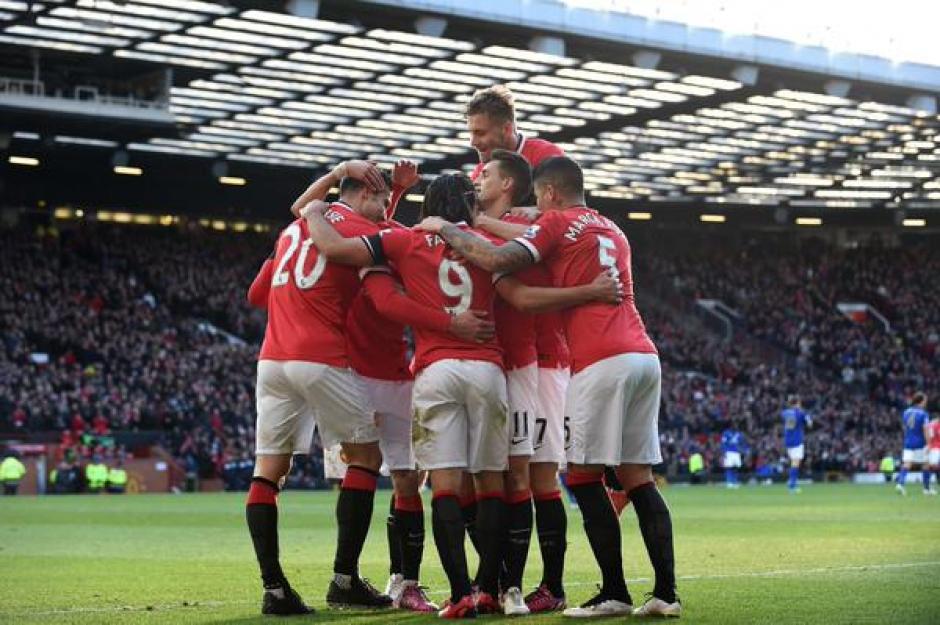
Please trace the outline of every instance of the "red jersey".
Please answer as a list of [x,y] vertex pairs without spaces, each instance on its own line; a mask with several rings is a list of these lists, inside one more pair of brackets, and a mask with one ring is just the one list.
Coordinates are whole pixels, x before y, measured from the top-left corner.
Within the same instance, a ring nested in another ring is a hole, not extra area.
[[571,359],[565,331],[564,319],[561,312],[548,312],[535,315],[536,343],[539,368],[569,368]]
[[623,353],[657,353],[635,306],[631,266],[631,250],[625,235],[611,220],[584,206],[575,206],[562,210],[553,210],[542,215],[523,236],[514,239],[528,249],[537,262],[545,262],[555,287],[569,287],[589,283],[599,275],[602,270],[613,267],[618,271],[625,293],[624,301],[619,305],[592,303],[572,308],[563,312],[566,333],[572,357],[572,372],[575,373],[600,360]]
[[[385,258],[394,265],[401,276],[409,296],[417,302],[455,315],[470,309],[487,311],[492,319],[495,290],[491,274],[465,261],[452,259],[452,251],[443,238],[434,234],[401,229],[382,231],[381,250],[372,249],[372,240],[366,240],[376,259]],[[414,328],[416,344],[414,369],[416,373],[436,361],[446,359],[474,360],[487,361],[503,366],[502,351],[495,338],[485,343],[466,342],[444,331]],[[465,230],[475,232],[464,224],[458,224]]]
[[931,421],[928,426],[928,431],[930,434],[930,439],[928,443],[928,448],[932,450],[940,450],[940,418]]
[[[518,142],[514,151],[520,154],[530,165],[534,169],[541,161],[551,157],[561,156],[565,156],[564,151],[556,145],[544,139],[530,138],[520,133]],[[480,162],[475,167],[470,176],[471,180],[475,181],[482,171],[486,163]]]
[[[544,368],[561,368],[568,367],[570,363],[570,356],[564,330],[564,324],[561,312],[549,312],[535,315],[536,346],[538,366]],[[543,139],[529,138],[521,134],[515,151],[525,158],[533,169],[543,160],[552,157],[565,155],[564,151],[556,145]],[[475,167],[470,176],[473,181],[480,175],[484,166],[482,162]],[[526,283],[531,285],[544,286],[538,282]],[[523,220],[516,223],[528,223]],[[550,282],[543,285],[550,285]]]
[[[360,287],[357,268],[329,262],[320,255],[310,239],[305,219],[297,219],[281,232],[276,246],[273,273],[268,301],[268,321],[259,359],[276,360],[297,360],[320,363],[338,367],[349,367],[346,331],[347,313]],[[344,204],[336,202],[325,212],[325,218],[344,237],[373,234],[379,231],[378,226],[353,211]]]
[[[537,362],[535,315],[520,311],[498,296],[494,305],[494,318],[498,340],[504,351],[505,369],[510,370],[527,366]],[[513,273],[513,277],[530,286],[550,286],[551,282],[546,270],[540,265],[533,266]],[[527,220],[507,214],[500,218],[506,222],[528,224]],[[504,240],[487,233],[487,237],[496,244],[505,244]]]
[[[378,312],[372,300],[363,287],[351,305],[347,319],[347,342],[351,366],[360,375],[376,379],[401,381],[412,379],[407,356],[407,345],[404,338],[404,325],[388,318]],[[404,228],[396,222],[383,222],[379,227],[390,228]],[[376,275],[370,278],[363,275],[363,280],[385,280],[385,276]],[[399,279],[393,272],[392,279]]]

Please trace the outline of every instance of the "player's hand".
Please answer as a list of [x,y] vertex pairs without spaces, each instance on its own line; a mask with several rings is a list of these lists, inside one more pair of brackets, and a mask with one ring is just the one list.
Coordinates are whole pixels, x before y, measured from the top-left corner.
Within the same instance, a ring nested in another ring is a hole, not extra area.
[[440,217],[432,216],[424,219],[414,227],[415,229],[437,234],[440,233],[443,228],[448,222]]
[[511,215],[524,218],[531,222],[535,221],[540,217],[541,213],[536,207],[515,207],[510,210]]
[[380,191],[385,188],[385,181],[379,169],[376,164],[365,160],[350,160],[342,162],[334,168],[332,172],[335,177],[340,180],[346,177],[350,177],[362,181],[373,191]]
[[590,284],[595,300],[601,302],[614,305],[619,305],[623,300],[623,287],[618,275],[615,270],[602,271]]
[[405,159],[401,159],[395,164],[392,175],[392,182],[393,186],[397,186],[404,189],[408,189],[420,182],[420,176],[418,173],[418,167],[415,162]]
[[492,339],[495,334],[495,324],[491,321],[487,319],[488,315],[487,311],[475,310],[468,310],[453,317],[451,321],[450,332],[464,341],[481,343]]
[[301,209],[300,214],[301,218],[306,219],[309,214],[316,212],[322,215],[329,207],[331,205],[327,202],[319,200],[313,200]]

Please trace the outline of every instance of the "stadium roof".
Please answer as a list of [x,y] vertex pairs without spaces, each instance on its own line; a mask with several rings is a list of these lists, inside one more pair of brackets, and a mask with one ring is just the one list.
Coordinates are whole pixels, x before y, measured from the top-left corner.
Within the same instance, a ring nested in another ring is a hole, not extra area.
[[425,174],[468,167],[477,159],[469,148],[461,107],[475,89],[497,83],[509,84],[516,95],[519,129],[555,140],[583,165],[594,201],[632,206],[681,205],[789,206],[799,208],[889,207],[916,210],[940,208],[940,117],[905,105],[906,93],[874,84],[824,89],[825,77],[749,71],[729,77],[734,67],[694,56],[638,65],[621,45],[571,41],[565,56],[531,51],[525,40],[534,33],[508,32],[469,22],[449,26],[446,37],[417,34],[409,19],[396,12],[363,14],[361,3],[325,3],[318,20],[256,7],[275,3],[180,0],[46,0],[39,2],[0,0],[0,50],[25,58],[26,49],[42,50],[45,67],[62,65],[131,73],[168,67],[173,69],[167,100],[156,103],[91,93],[86,100],[51,93],[28,77],[26,64],[0,72],[0,106],[4,111],[4,129],[14,132],[8,157],[41,158],[50,145],[60,154],[99,153],[116,165],[135,165],[150,159],[201,159],[251,176],[262,167],[319,169],[351,157],[390,162],[406,157],[422,163]]

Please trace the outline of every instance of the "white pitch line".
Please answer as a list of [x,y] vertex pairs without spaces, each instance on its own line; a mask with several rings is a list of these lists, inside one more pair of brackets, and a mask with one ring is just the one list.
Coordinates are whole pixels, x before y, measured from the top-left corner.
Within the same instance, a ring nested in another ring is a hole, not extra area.
[[[783,569],[767,571],[758,571],[722,574],[702,575],[692,575],[678,576],[676,581],[694,581],[739,578],[752,578],[786,576],[791,575],[821,574],[860,571],[897,569],[936,566],[940,566],[940,561],[925,561],[921,562],[901,563],[889,563],[858,565],[839,567],[823,567],[811,569]],[[596,586],[598,582],[565,582],[566,587]],[[626,579],[626,583],[648,583],[653,581],[648,577]],[[436,591],[428,593],[430,595],[446,595],[448,591]]]
[[[739,578],[751,578],[823,574],[859,571],[870,571],[940,566],[940,561],[925,561],[921,562],[865,564],[839,567],[822,567],[810,569],[785,569],[709,575],[689,575],[676,577],[678,581],[694,581]],[[165,611],[194,608],[215,608],[239,605],[249,605],[255,603],[247,600],[233,601],[213,601],[194,601],[185,606],[183,602],[168,604],[154,604],[147,606],[118,606],[60,609],[36,612],[32,611],[10,612],[0,612],[0,615],[13,616],[53,616],[67,614],[136,612],[149,611]],[[569,582],[564,585],[570,587],[593,586],[596,582]],[[632,578],[625,580],[629,583],[647,583],[652,581],[648,578]],[[427,593],[431,595],[445,595],[449,592],[442,590]]]

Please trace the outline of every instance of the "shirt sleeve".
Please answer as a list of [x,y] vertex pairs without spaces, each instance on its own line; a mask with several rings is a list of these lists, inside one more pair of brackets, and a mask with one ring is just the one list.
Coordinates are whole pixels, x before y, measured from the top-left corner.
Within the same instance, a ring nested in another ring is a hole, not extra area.
[[451,317],[446,312],[418,303],[403,293],[397,280],[386,270],[379,268],[363,270],[362,281],[366,296],[371,300],[377,311],[386,317],[401,324],[423,329],[445,332],[450,329]]
[[406,256],[410,249],[412,241],[412,231],[407,229],[385,229],[374,235],[361,237],[373,257],[374,264],[386,264],[399,261]]
[[261,309],[267,308],[267,300],[270,289],[274,264],[273,258],[268,258],[264,262],[249,288],[247,295],[247,299],[250,306]]
[[533,224],[529,227],[523,235],[512,240],[527,249],[532,256],[535,262],[540,262],[552,256],[558,245],[565,222],[564,216],[557,211],[553,211],[543,215]]

